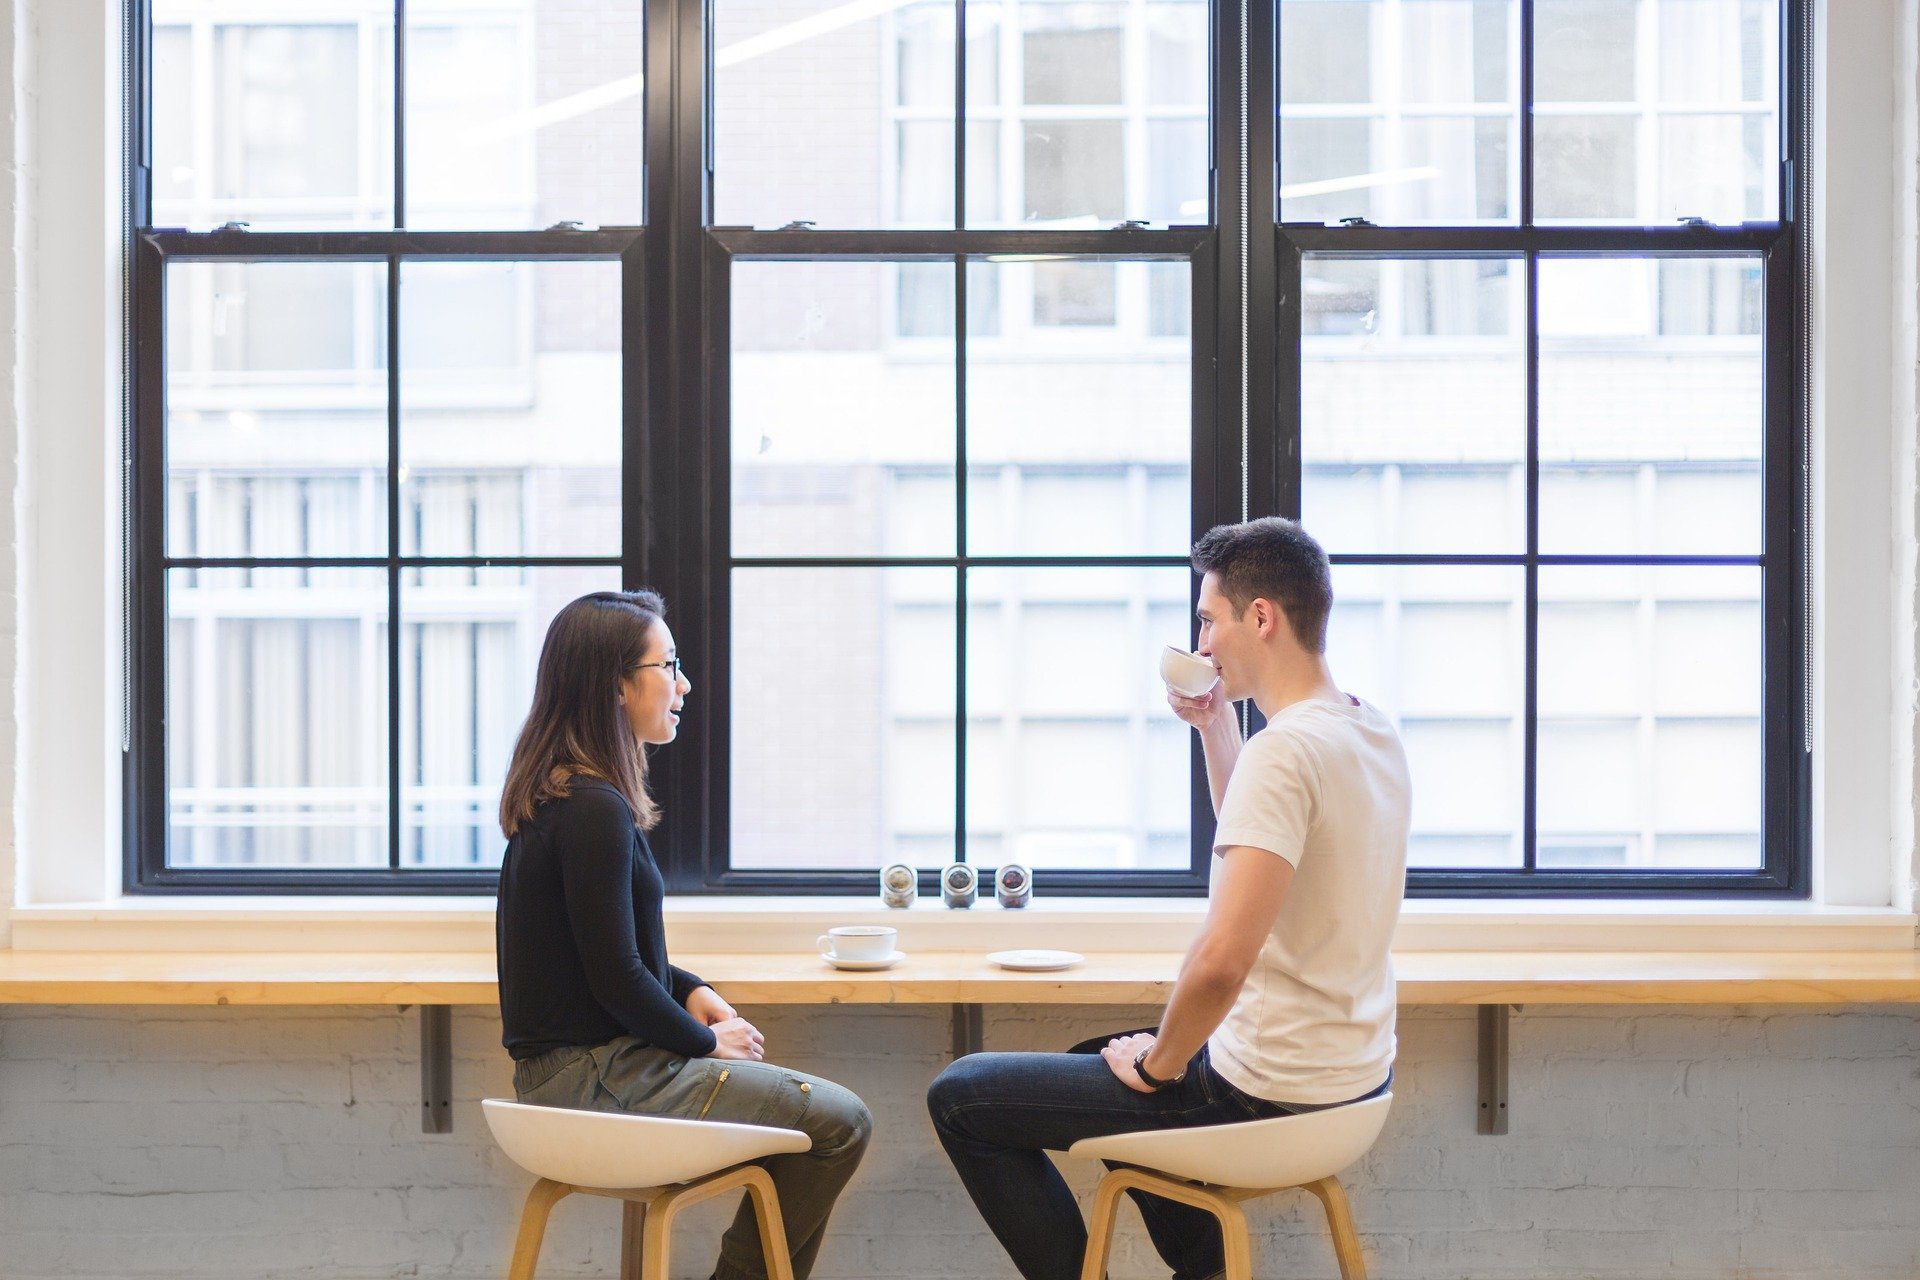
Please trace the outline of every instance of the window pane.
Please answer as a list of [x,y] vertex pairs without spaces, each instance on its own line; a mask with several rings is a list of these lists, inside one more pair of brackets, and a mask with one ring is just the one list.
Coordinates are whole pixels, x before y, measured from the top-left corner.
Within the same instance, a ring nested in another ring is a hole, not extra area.
[[713,9],[714,73],[714,219],[717,224],[775,227],[803,218],[825,228],[887,226],[896,214],[910,224],[952,227],[952,173],[924,152],[933,130],[915,138],[913,153],[901,154],[889,118],[952,125],[953,18],[951,5],[919,4],[886,11],[829,0],[772,0],[768,3],[716,0]]
[[402,263],[401,547],[409,555],[616,556],[621,550],[621,268],[617,262],[411,262]]
[[390,225],[392,216],[392,62],[391,7],[377,12],[354,0],[327,0],[303,7],[303,22],[235,21],[231,7],[212,0],[181,0],[155,28],[154,225],[204,227],[239,218],[261,228]]
[[1415,786],[1408,863],[1425,867],[1516,867],[1522,864],[1521,821],[1524,760],[1524,571],[1511,567],[1335,567],[1335,606],[1329,625],[1327,658],[1338,687],[1377,705],[1399,727]]
[[540,650],[553,615],[569,602],[588,592],[621,588],[619,569],[611,567],[471,568],[439,567],[403,571],[401,603],[401,861],[404,866],[498,867],[506,842],[498,823],[498,804],[512,750],[529,708]]
[[565,218],[600,225],[633,225],[643,221],[643,20],[640,6],[619,4],[515,5],[481,16],[467,0],[410,0],[406,6],[407,222],[422,227],[546,227]]
[[1010,859],[1034,866],[1104,870],[1189,866],[1189,732],[1168,711],[1155,656],[1162,644],[1188,642],[1189,569],[1175,568],[975,570],[968,573],[968,834],[970,859],[983,863]]
[[1526,409],[1523,273],[1514,259],[1354,260],[1308,257],[1303,265],[1302,412],[1303,518],[1331,553],[1511,553],[1524,550]]
[[1541,335],[1540,371],[1541,545],[1549,553],[1622,554],[1759,554],[1762,543],[1762,460],[1764,412],[1761,267],[1757,259],[1548,259],[1539,264]]
[[385,266],[365,263],[219,263],[171,264],[166,280],[167,440],[169,498],[168,549],[173,556],[315,557],[386,554],[386,415]]
[[[732,549],[736,555],[901,554],[896,485],[908,471],[920,477],[913,512],[915,554],[952,554],[955,438],[954,267],[948,264],[742,262],[733,272],[731,416],[732,464]],[[882,306],[890,291],[901,301],[899,342],[887,336]],[[941,316],[947,337],[905,342],[910,335],[938,331]],[[942,486],[924,483],[932,475],[946,478]]]
[[955,575],[950,569],[739,569],[732,574],[730,828],[730,865],[736,868],[875,868],[897,858],[930,868],[952,859],[954,803]]
[[[1162,303],[1166,311],[1185,312],[1191,273],[1186,263],[974,261],[968,265],[969,280],[993,279],[996,294],[1034,297],[1034,327],[1117,323],[1139,299],[1138,329],[1106,329],[1093,344],[1049,346],[1051,335],[1019,330],[996,337],[982,332],[970,306],[967,375],[969,553],[975,555],[1059,555],[1184,554],[1190,542],[1191,342],[1182,333],[1149,338],[1144,331],[1150,278],[1175,297]],[[1166,502],[1149,499],[1157,485],[1178,497]]]
[[1535,0],[1536,103],[1633,101],[1635,95],[1636,55],[1638,47],[1637,16],[1642,0]]
[[954,226],[953,132],[954,11],[951,3],[909,5],[896,14],[895,79],[897,164],[893,168],[895,193],[890,225],[935,228]]
[[1288,117],[1281,120],[1281,193],[1282,221],[1329,222],[1348,216],[1374,218],[1376,206],[1375,155],[1381,151],[1373,122],[1363,118]]
[[1539,682],[1539,860],[1541,867],[1607,865],[1638,869],[1746,869],[1760,867],[1763,800],[1761,572],[1757,567],[1546,567],[1540,571]]
[[950,122],[937,120],[905,120],[897,126],[899,182],[891,224],[904,227],[934,228],[951,227],[953,220],[953,130]]
[[1376,0],[1283,0],[1281,10],[1281,95],[1284,104],[1349,104],[1368,101],[1372,98],[1375,27],[1381,7]]
[[[1535,10],[1537,123],[1536,212],[1541,219],[1612,220],[1658,223],[1695,215],[1721,224],[1778,217],[1779,0],[1539,0]],[[1651,165],[1639,163],[1641,148],[1652,149]]]
[[1148,201],[1146,217],[1150,222],[1168,224],[1206,224],[1209,219],[1207,171],[1193,159],[1206,153],[1208,125],[1204,117],[1150,122],[1148,129]]
[[152,187],[156,225],[170,220],[160,214],[190,208],[196,201],[204,202],[211,192],[202,190],[209,179],[193,146],[195,75],[193,28],[183,24],[154,23],[152,33],[149,115],[152,138]]
[[1024,101],[1029,105],[1119,104],[1123,96],[1124,10],[1118,6],[1100,4],[1029,2],[1019,5],[1023,26],[1022,56]]
[[1148,78],[1148,102],[1154,106],[1184,106],[1206,111],[1209,89],[1208,5],[1196,2],[1163,0],[1149,6],[1147,18]]
[[1543,220],[1631,220],[1636,216],[1635,177],[1638,160],[1638,135],[1634,120],[1626,116],[1564,116],[1540,117],[1535,128],[1537,191],[1536,216]]
[[1071,0],[1030,0],[1009,17],[1000,5],[968,0],[968,221],[973,226],[1107,227],[1123,219],[1193,223],[1206,222],[1209,163],[1207,135],[1208,65],[1205,7],[1190,0],[1148,0],[1127,6]]
[[1034,322],[1037,327],[1112,327],[1118,320],[1118,283],[1116,266],[1108,262],[1069,261],[1065,262],[1037,262],[1034,267]]
[[168,571],[169,641],[167,704],[168,865],[203,867],[386,867],[388,860],[387,757],[387,586],[378,570],[284,569]]
[[1511,153],[1518,144],[1514,0],[1404,0],[1391,6],[1374,0],[1281,0],[1281,212],[1283,221],[1326,221],[1358,215],[1386,225],[1510,221],[1513,216]]
[[1125,206],[1125,180],[1123,164],[1123,126],[1121,121],[1052,120],[1027,122],[1024,131],[1025,220],[1029,222],[1110,222],[1121,217]]

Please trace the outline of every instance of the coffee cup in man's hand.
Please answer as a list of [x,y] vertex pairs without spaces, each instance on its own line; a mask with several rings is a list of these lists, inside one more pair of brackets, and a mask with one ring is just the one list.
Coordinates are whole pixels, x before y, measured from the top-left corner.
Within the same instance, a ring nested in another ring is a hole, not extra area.
[[1159,668],[1161,677],[1170,689],[1188,698],[1200,698],[1209,692],[1219,680],[1218,670],[1209,659],[1172,645],[1165,645],[1161,653]]

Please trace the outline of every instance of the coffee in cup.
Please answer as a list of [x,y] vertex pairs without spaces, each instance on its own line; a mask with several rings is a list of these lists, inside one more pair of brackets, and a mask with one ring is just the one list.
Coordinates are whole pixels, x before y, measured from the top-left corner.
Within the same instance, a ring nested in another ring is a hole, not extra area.
[[1219,677],[1219,671],[1210,660],[1202,656],[1172,645],[1165,645],[1161,653],[1159,668],[1161,677],[1170,689],[1189,698],[1201,697],[1211,690]]
[[859,961],[886,959],[894,953],[898,931],[894,927],[874,925],[835,926],[816,940],[821,955],[828,959]]

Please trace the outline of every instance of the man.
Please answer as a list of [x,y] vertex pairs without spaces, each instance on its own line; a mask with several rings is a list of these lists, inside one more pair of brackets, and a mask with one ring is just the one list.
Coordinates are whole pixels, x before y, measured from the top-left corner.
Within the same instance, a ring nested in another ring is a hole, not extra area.
[[[1323,651],[1332,598],[1329,563],[1321,547],[1295,523],[1273,518],[1213,529],[1193,548],[1193,568],[1201,574],[1199,651],[1219,669],[1218,683],[1199,699],[1168,692],[1173,711],[1201,733],[1216,820],[1208,918],[1186,956],[1159,1028],[1081,1045],[1065,1054],[977,1054],[953,1063],[929,1089],[929,1107],[939,1137],[976,1205],[1026,1280],[1077,1280],[1087,1236],[1074,1198],[1046,1155],[1082,1138],[1137,1130],[1244,1122],[1361,1100],[1385,1090],[1392,1076],[1396,998],[1388,950],[1403,891],[1410,790],[1403,748],[1385,715],[1336,688]],[[1135,1194],[1155,1246],[1178,1280],[1208,1280],[1224,1268],[1222,1238],[1212,1218],[1201,1210]],[[1268,725],[1244,743],[1231,704],[1252,697]]]

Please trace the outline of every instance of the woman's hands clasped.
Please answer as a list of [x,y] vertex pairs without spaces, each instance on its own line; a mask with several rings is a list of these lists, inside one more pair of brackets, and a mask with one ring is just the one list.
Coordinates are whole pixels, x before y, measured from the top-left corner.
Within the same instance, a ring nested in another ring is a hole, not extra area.
[[717,1043],[709,1056],[724,1059],[760,1061],[764,1056],[764,1038],[761,1032],[743,1018],[711,987],[700,986],[688,995],[686,1005],[688,1012],[714,1031]]
[[764,1058],[764,1039],[761,1032],[743,1018],[736,1017],[711,1025],[716,1038],[716,1045],[710,1056],[715,1058],[760,1061]]

